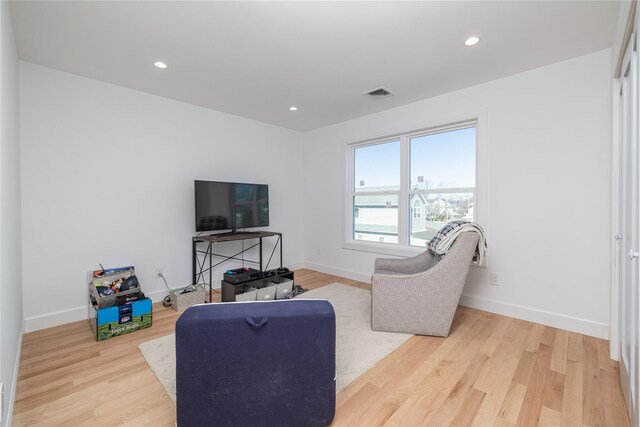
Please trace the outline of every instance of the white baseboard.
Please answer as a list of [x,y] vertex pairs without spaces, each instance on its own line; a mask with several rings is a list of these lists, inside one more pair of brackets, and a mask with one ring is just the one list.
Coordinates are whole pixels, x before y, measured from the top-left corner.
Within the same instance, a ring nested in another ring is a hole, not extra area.
[[[53,312],[27,318],[24,321],[24,332],[32,332],[64,324],[87,319],[88,317],[88,305],[84,306],[78,307]],[[151,299],[153,303],[161,302],[168,293],[168,290],[164,289],[159,291],[145,292],[146,296]]]
[[[24,332],[32,332],[64,324],[87,319],[88,315],[88,306],[77,307],[25,318],[24,323]],[[168,289],[163,289],[157,291],[145,292],[145,295],[155,303],[160,302],[168,295]],[[305,267],[304,262],[288,265],[289,270],[294,270]]]
[[4,420],[6,426],[12,426],[12,420],[13,412],[15,404],[16,396],[17,384],[19,373],[21,354],[22,342],[23,336],[25,332],[25,324],[24,319],[21,324],[21,328],[17,345],[16,357],[15,361],[13,378],[10,387],[10,394],[6,416]]
[[579,333],[586,335],[604,339],[608,339],[609,333],[609,325],[589,320],[519,305],[478,297],[466,295],[462,295],[460,304],[464,306],[494,313],[553,327]]
[[[467,295],[463,295],[460,301],[461,305],[545,325],[604,339],[609,339],[609,325],[607,324],[515,304]],[[26,318],[24,322],[24,332],[30,332],[72,322],[87,319],[88,309],[84,306],[50,313],[42,315]],[[287,266],[292,270],[305,268],[340,277],[370,283],[371,275],[353,271],[335,268],[315,263],[297,263]],[[166,289],[145,293],[154,302],[161,302],[168,293]]]
[[[459,303],[464,306],[541,324],[607,340],[609,336],[609,324],[594,322],[589,320],[514,304],[467,295],[463,295]],[[304,267],[316,271],[363,282],[370,283],[371,276],[366,274],[340,269],[330,267],[323,265],[311,263],[306,263]]]
[[29,317],[24,319],[25,327],[25,332],[31,332],[81,320],[87,319],[88,313],[88,306],[83,306],[64,310],[56,311],[40,315]]
[[332,275],[359,281],[367,283],[371,283],[371,275],[369,275],[353,271],[334,268],[324,265],[312,263],[305,263],[299,268],[305,268],[316,271]]
[[293,271],[299,269],[306,268],[306,267],[305,263],[295,263],[293,264],[286,265],[282,266],[285,267],[289,268],[289,270]]
[[166,288],[162,290],[149,292],[145,292],[145,296],[146,296],[151,299],[153,303],[160,302],[162,302],[165,297],[169,294],[169,292]]

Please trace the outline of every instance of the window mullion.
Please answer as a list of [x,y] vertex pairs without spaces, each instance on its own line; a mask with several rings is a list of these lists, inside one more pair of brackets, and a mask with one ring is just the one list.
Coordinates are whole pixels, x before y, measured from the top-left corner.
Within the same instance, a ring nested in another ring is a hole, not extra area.
[[408,140],[407,136],[400,136],[400,147],[401,153],[400,157],[401,161],[400,174],[400,189],[398,203],[398,243],[405,246],[409,244],[409,198],[408,192],[409,184],[409,153]]
[[365,191],[357,192],[357,191],[352,193],[352,196],[370,196],[389,195],[398,195],[400,191]]
[[417,194],[445,194],[468,193],[473,193],[477,187],[461,187],[459,188],[445,188],[439,189],[417,190],[412,190],[409,192],[410,196]]
[[355,183],[355,152],[356,146],[351,146],[349,152],[349,175],[347,184],[349,189],[349,201],[350,211],[347,213],[349,222],[347,232],[347,240],[353,240],[355,233],[355,197],[358,193],[354,185]]

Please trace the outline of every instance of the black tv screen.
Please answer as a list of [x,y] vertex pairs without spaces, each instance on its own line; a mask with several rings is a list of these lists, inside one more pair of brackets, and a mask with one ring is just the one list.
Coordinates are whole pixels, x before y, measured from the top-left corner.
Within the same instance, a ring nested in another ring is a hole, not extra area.
[[269,212],[268,185],[258,184],[201,181],[195,180],[194,184],[195,194],[195,223],[197,232],[246,228],[269,226]]

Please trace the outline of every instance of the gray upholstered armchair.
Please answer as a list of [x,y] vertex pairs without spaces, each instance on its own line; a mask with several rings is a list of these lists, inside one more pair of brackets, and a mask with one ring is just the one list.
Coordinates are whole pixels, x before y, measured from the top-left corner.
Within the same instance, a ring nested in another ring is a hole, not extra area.
[[453,319],[479,239],[477,233],[465,232],[459,236],[448,254],[438,261],[427,251],[415,257],[403,259],[376,259],[372,279],[372,330],[408,333],[423,335],[448,336]]

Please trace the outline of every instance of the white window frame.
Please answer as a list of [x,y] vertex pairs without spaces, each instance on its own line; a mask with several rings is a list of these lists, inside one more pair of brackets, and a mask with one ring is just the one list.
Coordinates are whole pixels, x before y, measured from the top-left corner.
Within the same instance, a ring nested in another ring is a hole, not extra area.
[[[480,224],[486,230],[486,181],[485,177],[486,157],[486,137],[485,133],[486,123],[485,114],[472,114],[458,120],[442,121],[429,126],[415,127],[411,130],[397,133],[393,136],[357,142],[347,144],[345,157],[346,171],[344,231],[344,242],[342,247],[346,249],[369,252],[386,255],[403,256],[412,256],[423,252],[425,247],[411,246],[409,233],[412,210],[409,206],[411,195],[420,193],[424,194],[462,192],[474,192],[474,221]],[[390,194],[398,194],[398,243],[381,243],[369,241],[355,240],[354,235],[353,200],[355,195],[366,193],[355,191],[354,187],[355,177],[355,149],[368,146],[380,144],[400,140],[400,192],[366,192],[367,195]],[[472,127],[476,127],[476,175],[475,188],[461,188],[420,190],[416,191],[409,188],[410,170],[410,138]]]

